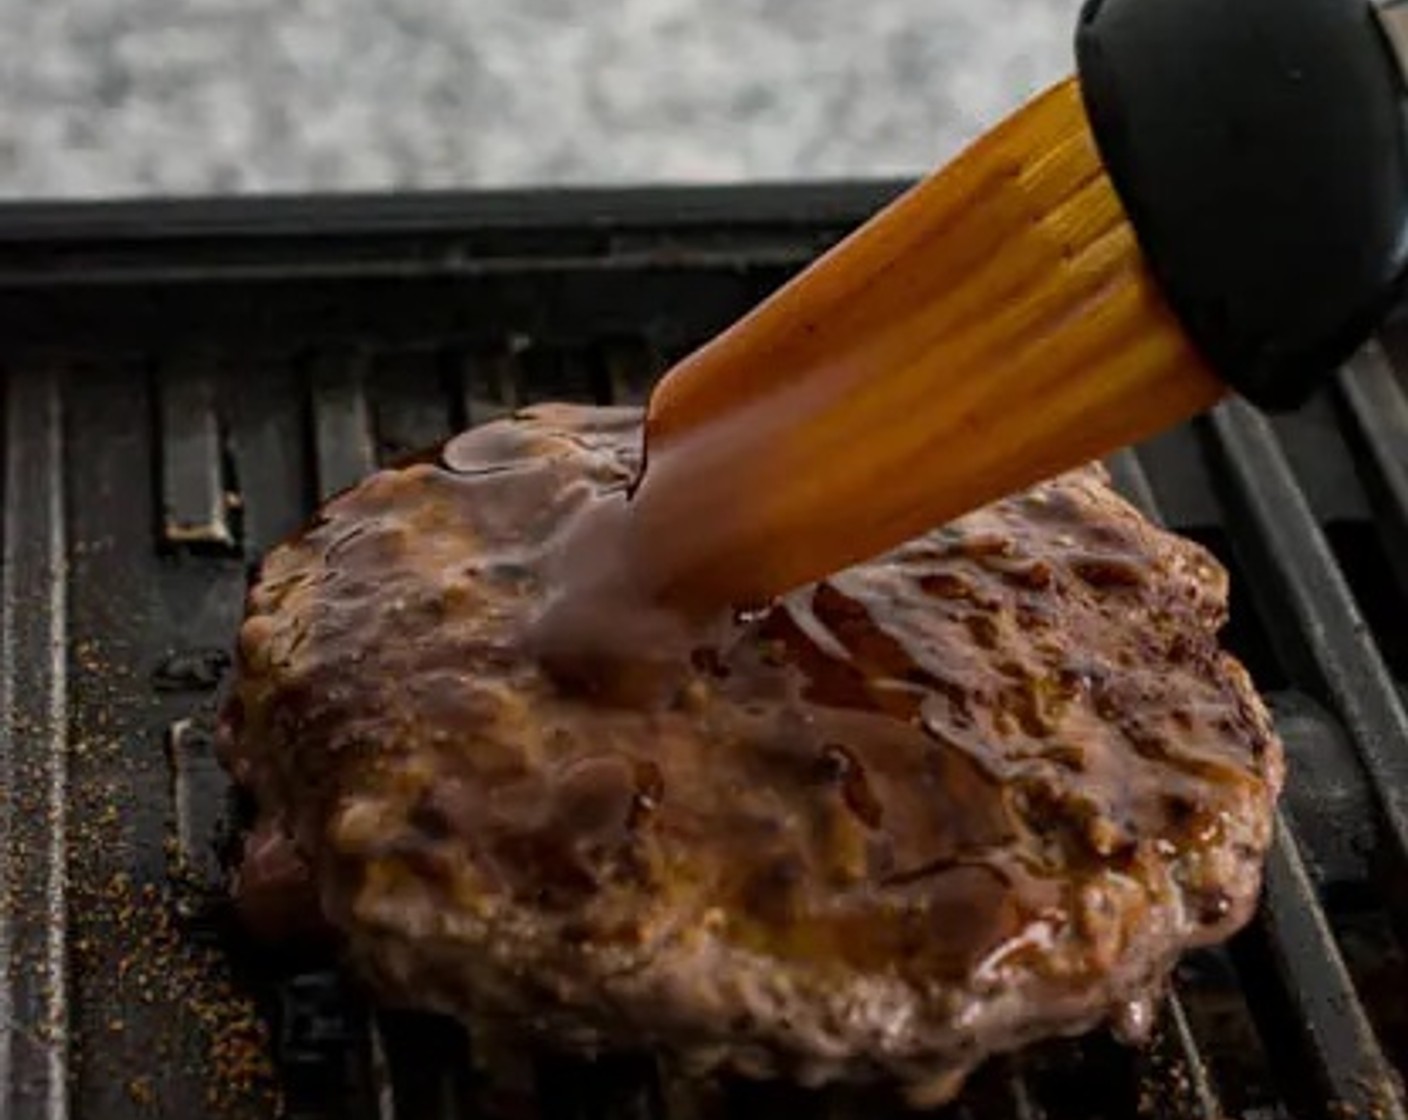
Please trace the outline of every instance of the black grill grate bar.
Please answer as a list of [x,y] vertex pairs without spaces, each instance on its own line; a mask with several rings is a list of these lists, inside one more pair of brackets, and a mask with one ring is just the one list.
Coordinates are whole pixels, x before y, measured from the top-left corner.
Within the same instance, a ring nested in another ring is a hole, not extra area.
[[[991,1059],[968,1080],[958,1100],[941,1115],[958,1120],[1047,1120],[1048,1113],[1028,1071],[1028,1056],[1020,1054]],[[832,1108],[832,1115],[838,1120],[847,1120],[870,1111],[865,1108],[847,1107],[843,1104]]]
[[1152,487],[1135,451],[1126,449],[1115,453],[1106,460],[1106,466],[1110,473],[1112,482],[1119,493],[1146,517],[1159,523],[1165,523]]
[[303,523],[313,499],[314,456],[310,450],[303,388],[291,357],[252,357],[230,362],[229,372],[239,375],[225,379],[222,405],[229,422],[229,439],[241,509],[242,535],[247,559],[256,561]]
[[314,360],[309,374],[312,405],[312,428],[318,493],[324,501],[360,481],[376,468],[376,459],[371,419],[364,386],[365,357],[361,352],[321,352]]
[[1321,1111],[1330,1116],[1372,1117],[1376,1120],[1404,1120],[1407,1115],[1396,1087],[1396,1076],[1380,1047],[1335,942],[1325,914],[1315,900],[1315,893],[1292,830],[1283,814],[1276,815],[1276,840],[1266,865],[1264,894],[1257,920],[1278,978],[1291,1002],[1306,1048],[1314,1058],[1317,1086],[1327,1102]]
[[656,1062],[647,1055],[602,1055],[596,1059],[543,1052],[535,1060],[537,1099],[543,1120],[658,1120],[662,1116],[661,1093]]
[[1357,446],[1361,473],[1374,506],[1375,519],[1396,562],[1394,566],[1403,591],[1408,596],[1408,397],[1398,382],[1391,356],[1377,342],[1367,347],[1341,375],[1338,387],[1349,422],[1348,429]]
[[466,426],[473,426],[503,417],[519,406],[520,348],[515,340],[509,340],[500,347],[465,353],[458,362],[460,378],[463,417]]
[[1020,1070],[1015,1070],[1008,1081],[1008,1090],[1011,1096],[1010,1113],[1014,1120],[1044,1120],[1045,1112],[1037,1101],[1026,1077]]
[[210,354],[194,352],[175,359],[159,371],[159,386],[161,441],[162,537],[166,546],[229,551],[236,546],[224,476],[221,435],[216,406],[216,359]]
[[442,347],[426,345],[414,348],[400,348],[379,354],[372,361],[367,391],[378,462],[387,465],[415,456],[440,443],[449,436],[456,417],[455,393],[448,392],[446,383],[451,377],[447,353]]
[[[1274,598],[1258,606],[1269,628],[1287,607],[1297,623],[1298,637],[1315,659],[1362,755],[1367,728],[1381,733],[1360,706],[1362,698],[1344,694],[1359,680],[1379,678],[1391,688],[1346,586],[1267,421],[1240,401],[1219,408],[1208,422],[1241,508],[1228,520],[1234,546],[1258,572],[1273,571],[1280,577],[1280,589],[1256,586]],[[1276,841],[1267,864],[1260,918],[1278,980],[1293,1003],[1303,1044],[1314,1061],[1317,1080],[1335,1108],[1356,1109],[1348,1114],[1403,1120],[1405,1113],[1393,1087],[1394,1075],[1375,1036],[1317,897],[1287,819],[1278,811]]]
[[1178,995],[1175,991],[1169,998],[1165,1014],[1165,1026],[1159,1044],[1165,1046],[1180,1064],[1177,1096],[1173,1107],[1166,1110],[1172,1116],[1206,1118],[1218,1120],[1226,1115],[1219,1100],[1191,1027],[1187,1013]]
[[64,470],[59,370],[37,368],[12,371],[5,381],[5,423],[3,572],[0,576],[0,846],[0,1115],[13,1120],[65,1120],[70,1110],[67,877],[66,873],[68,761],[67,618],[67,548],[64,512]]
[[1139,1098],[1136,1103],[1137,1114],[1150,1120],[1222,1120],[1228,1114],[1222,1107],[1180,995],[1174,988],[1169,992],[1153,1039],[1138,1060]]
[[340,974],[315,972],[285,978],[277,989],[278,1007],[275,1049],[279,1053],[286,1112],[291,1120],[384,1120],[387,1096],[391,1082],[386,1066],[383,1038],[373,1036],[369,1011],[360,997]]
[[645,340],[619,340],[603,344],[601,356],[605,386],[605,403],[616,405],[644,405],[653,386],[663,372],[664,360]]
[[469,1035],[458,1022],[425,1013],[383,1010],[372,1016],[372,1081],[380,1117],[390,1120],[455,1120],[476,1115],[483,1102],[475,1100]]
[[[1362,1114],[1386,1118],[1403,1116],[1401,1106],[1393,1098],[1392,1075],[1357,995],[1304,865],[1291,825],[1282,811],[1277,813],[1275,842],[1267,866],[1259,920],[1275,962],[1277,975],[1296,1009],[1317,1063],[1322,1089],[1330,1100],[1355,1108],[1372,1107],[1377,1111]],[[1126,450],[1112,457],[1109,468],[1118,488],[1149,517],[1161,520],[1149,481],[1134,453]],[[1189,1067],[1195,1095],[1204,1099],[1207,1116],[1222,1116],[1204,1066],[1194,1047]],[[1177,1031],[1192,1040],[1185,1012],[1175,1004],[1169,1012]]]
[[217,853],[210,841],[203,824],[219,815],[224,799],[223,773],[215,756],[212,737],[201,721],[189,717],[176,720],[168,729],[165,745],[171,776],[172,813],[171,830],[173,869],[179,879],[201,885],[221,882],[221,870]]
[[[371,1115],[377,1120],[399,1120],[399,1112],[395,1099],[385,1037],[378,1017],[374,1015],[369,1018],[367,1027],[369,1078],[372,1099]],[[432,1120],[434,1113],[412,1113],[407,1110],[407,1120],[413,1115],[421,1115]]]
[[[695,1077],[681,1069],[661,1063],[659,1068],[658,1089],[658,1112],[671,1120],[724,1120],[729,1115],[723,1090],[717,1080]],[[830,1120],[829,1114],[819,1109],[817,1120]]]
[[1228,519],[1233,544],[1251,570],[1273,577],[1256,581],[1257,590],[1268,597],[1260,612],[1280,646],[1299,685],[1318,695],[1339,714],[1363,763],[1382,814],[1387,844],[1400,867],[1408,867],[1408,715],[1347,583],[1268,422],[1245,403],[1235,402],[1218,409],[1207,423],[1228,475],[1238,515]]
[[981,1113],[985,1117],[999,1116],[1009,1117],[1013,1120],[1045,1120],[1047,1114],[1030,1079],[1020,1065],[1012,1062],[1007,1070],[1000,1089],[998,1100],[991,1109]]

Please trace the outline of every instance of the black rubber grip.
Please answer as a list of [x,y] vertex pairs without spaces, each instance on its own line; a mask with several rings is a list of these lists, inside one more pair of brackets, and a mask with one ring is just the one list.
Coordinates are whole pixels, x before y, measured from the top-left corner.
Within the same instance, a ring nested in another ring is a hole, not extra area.
[[1397,297],[1408,255],[1408,153],[1403,74],[1373,7],[1364,0],[1087,0],[1076,37],[1079,72],[1087,110],[1101,154],[1155,275],[1192,341],[1233,389],[1264,409],[1296,405],[1364,342]]

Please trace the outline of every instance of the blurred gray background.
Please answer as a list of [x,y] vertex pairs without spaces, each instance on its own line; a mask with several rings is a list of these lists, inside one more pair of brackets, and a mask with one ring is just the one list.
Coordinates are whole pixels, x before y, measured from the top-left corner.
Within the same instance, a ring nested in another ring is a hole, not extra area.
[[430,0],[0,0],[0,194],[9,198],[647,182],[694,182],[912,174],[936,164],[1036,90],[1070,70],[1075,0]]

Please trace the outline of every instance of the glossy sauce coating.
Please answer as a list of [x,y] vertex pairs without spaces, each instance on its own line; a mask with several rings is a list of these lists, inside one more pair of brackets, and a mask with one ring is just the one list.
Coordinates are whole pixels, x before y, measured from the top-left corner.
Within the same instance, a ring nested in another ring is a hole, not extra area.
[[224,719],[225,760],[311,865],[325,916],[347,936],[354,958],[391,998],[467,1016],[496,1013],[580,1047],[663,1045],[701,1066],[788,1073],[805,1081],[890,1078],[944,1097],[985,1053],[1129,1013],[1159,991],[1179,950],[1223,938],[1245,920],[1256,898],[1282,760],[1265,711],[1241,668],[1218,648],[1227,578],[1202,549],[1149,525],[1088,468],[1004,501],[750,614],[693,625],[647,610],[614,617],[616,659],[549,672],[530,647],[534,624],[568,562],[557,548],[583,511],[622,501],[636,468],[638,413],[554,406],[459,436],[429,459],[379,475],[332,502],[303,536],[272,553],[252,594],[240,645],[240,680]]

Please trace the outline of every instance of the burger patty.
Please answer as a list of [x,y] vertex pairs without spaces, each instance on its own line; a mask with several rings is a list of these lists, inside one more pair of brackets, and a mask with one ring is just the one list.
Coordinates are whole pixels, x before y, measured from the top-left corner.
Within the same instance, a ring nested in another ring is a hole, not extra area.
[[[1283,769],[1282,749],[1247,674],[1216,642],[1226,611],[1227,575],[1204,550],[1145,521],[1091,466],[1007,499],[767,606],[690,632],[683,657],[640,632],[635,652],[596,667],[600,679],[648,681],[619,695],[568,687],[525,650],[524,636],[552,592],[554,547],[575,515],[627,488],[637,471],[641,414],[635,411],[546,406],[464,433],[412,463],[381,472],[327,504],[304,534],[272,551],[250,593],[235,687],[222,712],[221,757],[261,812],[242,887],[253,904],[302,881],[358,970],[387,1001],[500,1023],[574,1050],[657,1048],[697,1071],[898,1084],[918,1103],[940,1103],[986,1055],[1108,1022],[1137,1037],[1182,950],[1227,938],[1254,909]],[[627,650],[637,638],[631,618],[618,619]]]

